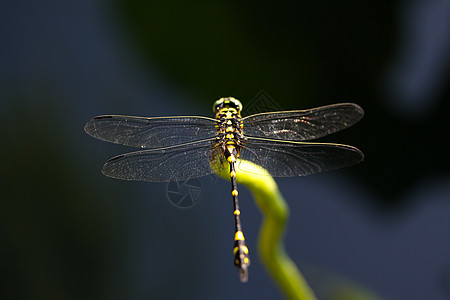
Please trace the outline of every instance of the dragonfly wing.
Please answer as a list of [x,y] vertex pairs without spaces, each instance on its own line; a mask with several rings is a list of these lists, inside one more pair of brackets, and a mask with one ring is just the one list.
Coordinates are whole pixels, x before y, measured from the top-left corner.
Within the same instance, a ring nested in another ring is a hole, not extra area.
[[363,117],[363,111],[361,107],[352,103],[343,103],[306,110],[287,111],[281,112],[262,113],[256,114],[243,118],[244,132],[246,136],[281,140],[300,141],[309,140],[319,138],[346,128],[354,124]]
[[[364,157],[363,153],[358,149],[351,146],[338,144],[318,143],[292,142],[285,142],[273,140],[248,138],[241,149],[240,159],[250,161],[267,170],[273,177],[284,177],[303,176],[329,170],[336,169],[352,165],[362,161]],[[257,174],[264,174],[263,170],[256,168],[249,170],[241,169],[244,171]]]
[[205,117],[151,117],[147,118],[143,117],[122,116],[116,115],[97,116],[85,124],[85,131],[92,136],[98,139],[105,141],[134,147],[155,149],[173,146],[211,138],[216,136],[215,128],[216,120]]
[[223,167],[219,162],[221,158],[221,154],[220,149],[214,148],[214,140],[212,139],[167,148],[144,150],[120,155],[113,158],[106,162],[102,169],[104,175],[118,179],[129,180],[155,182],[166,182],[182,180],[186,180],[192,178],[196,178],[212,174],[214,170],[218,170]]

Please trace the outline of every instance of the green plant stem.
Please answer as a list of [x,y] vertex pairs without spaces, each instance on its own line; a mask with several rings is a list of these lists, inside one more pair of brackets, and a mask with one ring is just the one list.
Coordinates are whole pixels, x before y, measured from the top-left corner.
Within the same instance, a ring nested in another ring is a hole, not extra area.
[[[258,249],[260,257],[267,270],[288,299],[294,300],[314,300],[316,298],[295,264],[287,254],[284,248],[283,239],[289,213],[289,209],[287,204],[280,192],[274,179],[262,168],[248,161],[238,161],[236,170],[237,174],[236,178],[238,183],[245,185],[252,193],[258,206],[262,212],[264,217],[260,232],[258,244]],[[229,180],[229,174],[227,170],[223,170],[219,175]],[[254,170],[258,168],[258,174],[241,171],[244,170]]]

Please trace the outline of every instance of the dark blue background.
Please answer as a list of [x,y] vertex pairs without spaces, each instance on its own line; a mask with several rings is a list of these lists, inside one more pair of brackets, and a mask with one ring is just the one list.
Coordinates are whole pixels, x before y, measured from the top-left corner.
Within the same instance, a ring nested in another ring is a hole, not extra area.
[[235,96],[246,105],[262,89],[283,109],[301,109],[341,102],[358,102],[367,114],[358,125],[323,140],[357,145],[367,156],[362,164],[346,169],[308,177],[277,180],[291,208],[290,226],[286,234],[287,250],[322,299],[335,286],[363,287],[385,299],[450,299],[450,216],[449,127],[450,4],[447,0],[379,1],[371,3],[355,1],[240,2],[166,1],[22,1],[4,3],[0,9],[0,123],[3,133],[0,151],[0,265],[1,299],[231,299],[282,299],[257,258],[256,245],[261,216],[246,188],[240,188],[242,218],[252,258],[249,283],[240,284],[232,260],[233,218],[229,182],[209,177],[202,179],[202,201],[190,210],[175,209],[166,199],[166,185],[117,181],[103,176],[99,170],[106,159],[131,149],[94,140],[83,132],[84,122],[99,114],[124,114],[144,116],[191,115],[212,116],[211,105],[218,97]]

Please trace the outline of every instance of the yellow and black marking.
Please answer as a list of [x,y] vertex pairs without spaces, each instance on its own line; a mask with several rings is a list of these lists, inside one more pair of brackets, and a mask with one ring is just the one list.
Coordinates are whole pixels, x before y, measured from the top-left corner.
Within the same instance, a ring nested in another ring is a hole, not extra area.
[[240,113],[242,109],[242,104],[235,98],[230,97],[228,98],[222,98],[215,102],[213,107],[218,123],[216,126],[217,136],[216,146],[221,148],[223,154],[223,158],[226,159],[230,166],[230,175],[232,191],[232,195],[234,204],[235,228],[235,235],[233,252],[234,256],[234,265],[238,268],[240,279],[243,283],[248,280],[248,268],[250,264],[249,253],[242,230],[240,215],[236,177],[235,163],[240,156],[240,151],[241,143],[244,138],[243,133],[243,124]]

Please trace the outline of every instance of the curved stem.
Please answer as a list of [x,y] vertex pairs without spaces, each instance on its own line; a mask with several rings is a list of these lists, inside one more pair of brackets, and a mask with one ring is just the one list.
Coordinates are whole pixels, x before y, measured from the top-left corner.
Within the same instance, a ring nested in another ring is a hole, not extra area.
[[[267,270],[288,299],[305,300],[311,300],[316,298],[295,264],[287,254],[284,248],[283,239],[285,229],[289,213],[289,210],[286,202],[279,191],[276,183],[269,173],[260,167],[248,161],[242,161],[237,162],[236,175],[237,182],[246,186],[252,193],[258,206],[263,214],[264,218],[259,237],[258,246],[260,257]],[[225,171],[218,174],[224,178],[229,179],[229,174]],[[258,174],[241,171],[246,170],[258,170]]]

